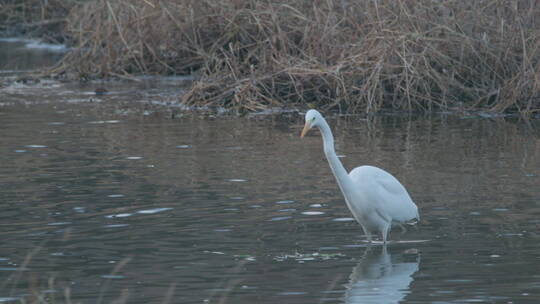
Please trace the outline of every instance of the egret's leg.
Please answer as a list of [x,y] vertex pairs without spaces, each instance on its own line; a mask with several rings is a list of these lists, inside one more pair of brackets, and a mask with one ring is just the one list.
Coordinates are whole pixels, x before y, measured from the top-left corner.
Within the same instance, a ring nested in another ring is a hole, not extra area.
[[398,223],[398,225],[399,225],[401,229],[401,233],[403,234],[407,232],[407,228],[402,223]]
[[367,237],[367,241],[370,243],[372,243],[372,237],[371,232],[367,230],[363,225],[362,227],[363,231],[366,237]]
[[389,224],[387,225],[383,228],[381,232],[383,241],[384,244],[388,243],[387,242],[387,237],[388,233],[390,230],[391,225]]

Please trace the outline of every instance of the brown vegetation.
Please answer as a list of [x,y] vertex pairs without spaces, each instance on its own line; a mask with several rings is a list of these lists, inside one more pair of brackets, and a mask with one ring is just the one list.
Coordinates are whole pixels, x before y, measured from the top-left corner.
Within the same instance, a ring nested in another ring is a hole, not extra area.
[[282,0],[278,1],[244,0],[93,0],[72,11],[68,21],[68,32],[76,42],[77,48],[65,58],[59,70],[76,72],[77,77],[100,77],[148,73],[172,74],[197,72],[200,77],[181,101],[189,105],[215,105],[255,110],[267,107],[306,103],[325,109],[334,108],[350,112],[374,112],[387,108],[411,111],[438,109],[480,109],[498,112],[518,111],[524,115],[540,111],[540,6],[536,0],[480,0],[476,1],[394,0],[353,1],[349,0]]

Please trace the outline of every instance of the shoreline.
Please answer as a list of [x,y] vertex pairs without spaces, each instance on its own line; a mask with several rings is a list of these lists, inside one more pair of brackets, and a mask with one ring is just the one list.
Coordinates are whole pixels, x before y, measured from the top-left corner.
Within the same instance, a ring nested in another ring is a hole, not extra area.
[[[415,5],[395,5],[394,1],[366,2],[315,2],[296,0],[285,3],[264,3],[253,0],[242,2],[228,0],[216,3],[210,0],[195,1],[141,2],[92,0],[88,1],[48,2],[47,6],[40,9],[48,14],[35,15],[36,7],[28,4],[23,8],[32,13],[10,21],[13,28],[42,23],[44,28],[35,34],[54,31],[67,43],[67,52],[56,66],[42,71],[41,77],[48,76],[56,79],[88,81],[120,78],[138,81],[136,75],[197,75],[197,79],[179,100],[182,105],[200,107],[220,107],[239,112],[257,112],[268,108],[298,105],[348,113],[376,113],[388,109],[407,112],[462,111],[518,114],[524,117],[537,117],[540,112],[540,80],[536,76],[540,63],[540,8],[527,6],[533,2],[514,7],[510,3],[481,0],[473,3],[437,2],[420,2]],[[57,19],[63,9],[63,27],[47,29],[48,21]]]

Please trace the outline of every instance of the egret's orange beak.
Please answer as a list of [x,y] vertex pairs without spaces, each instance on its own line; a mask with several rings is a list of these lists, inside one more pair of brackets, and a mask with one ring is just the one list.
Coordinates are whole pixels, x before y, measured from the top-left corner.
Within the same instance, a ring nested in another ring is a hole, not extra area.
[[310,124],[307,122],[306,122],[300,136],[302,137],[300,138],[303,138],[311,128]]

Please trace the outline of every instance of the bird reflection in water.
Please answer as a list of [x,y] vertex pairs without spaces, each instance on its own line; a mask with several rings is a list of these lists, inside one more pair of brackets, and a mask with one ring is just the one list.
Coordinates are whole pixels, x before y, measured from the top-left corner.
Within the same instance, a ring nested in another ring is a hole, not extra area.
[[368,247],[362,258],[353,269],[346,287],[345,298],[345,303],[360,303],[364,304],[375,303],[379,304],[390,303],[398,303],[405,298],[406,295],[410,293],[410,285],[413,280],[413,274],[417,272],[419,268],[420,257],[415,250],[409,250],[411,254],[404,253],[391,255],[387,252],[387,247],[383,245],[381,249]]

